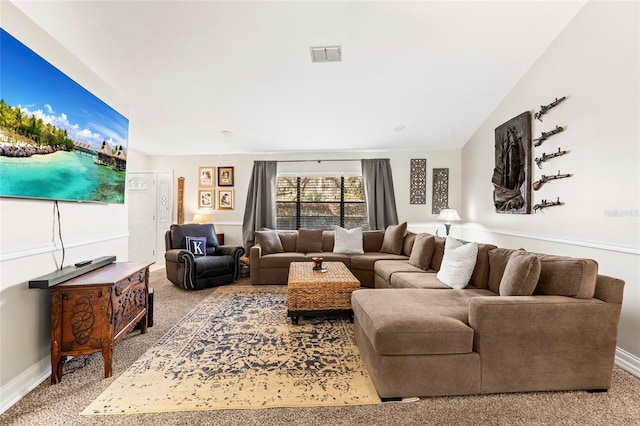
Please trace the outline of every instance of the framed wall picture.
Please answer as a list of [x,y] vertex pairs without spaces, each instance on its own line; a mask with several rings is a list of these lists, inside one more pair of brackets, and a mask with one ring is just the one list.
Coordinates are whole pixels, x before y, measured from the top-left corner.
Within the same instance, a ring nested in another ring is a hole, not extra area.
[[214,180],[213,182],[214,176],[214,168],[209,166],[199,167],[199,186],[204,187],[213,186]]
[[201,209],[213,209],[213,189],[200,189],[198,192],[198,207]]
[[234,186],[234,167],[226,166],[228,167],[218,167],[218,186],[225,187],[229,187]]
[[229,210],[234,209],[234,189],[217,189],[217,208],[221,210],[225,210],[225,209]]

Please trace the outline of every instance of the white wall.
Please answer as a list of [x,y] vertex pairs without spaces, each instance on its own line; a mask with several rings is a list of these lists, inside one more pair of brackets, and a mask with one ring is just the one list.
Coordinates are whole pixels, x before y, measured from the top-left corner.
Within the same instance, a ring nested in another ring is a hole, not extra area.
[[[588,257],[599,261],[599,272],[626,280],[618,343],[618,363],[628,362],[627,368],[640,375],[640,226],[639,208],[640,187],[639,28],[639,2],[594,2],[587,4],[501,103],[464,147],[462,153],[462,194],[465,237],[493,243],[503,246],[564,255]],[[571,151],[567,155],[548,161],[540,171],[533,165],[535,181],[543,174],[574,173],[573,177],[548,183],[533,195],[533,203],[559,198],[566,204],[529,215],[496,214],[493,204],[491,177],[494,165],[494,129],[506,121],[527,110],[535,113],[540,106],[562,96],[567,96],[566,100],[543,117],[543,123],[534,119],[534,138],[558,125],[565,127],[565,131],[550,138],[534,150],[534,156],[557,151],[558,147]]]
[[[233,166],[235,177],[234,187],[235,203],[235,210],[221,210],[203,211],[199,213],[210,213],[217,232],[225,233],[225,244],[242,244],[242,234],[241,230],[248,186],[254,160],[307,160],[354,159],[353,162],[332,161],[296,163],[279,163],[279,169],[293,170],[298,167],[306,171],[312,170],[325,172],[360,171],[360,158],[389,158],[391,162],[398,213],[400,222],[407,221],[411,230],[435,233],[437,227],[443,234],[444,226],[436,220],[437,215],[431,215],[431,202],[432,168],[449,168],[449,205],[453,208],[461,208],[460,166],[461,150],[412,152],[402,151],[386,152],[315,152],[276,154],[228,155],[202,156],[155,156],[144,159],[131,159],[137,164],[144,164],[151,170],[174,170],[175,179],[181,176],[185,178],[184,202],[185,222],[190,222],[198,209],[197,199],[198,181],[198,166]],[[427,204],[410,204],[409,199],[410,177],[410,161],[414,158],[425,158],[427,162]]]
[[[42,201],[0,198],[0,396],[0,414],[50,374],[50,317],[49,294],[48,290],[28,289],[28,280],[56,271],[63,259],[57,228],[54,224],[53,201]],[[128,236],[126,205],[87,204],[60,202],[61,228],[66,252],[65,267],[83,259],[88,259],[114,254],[118,260],[126,260]],[[125,101],[88,69],[7,1],[0,3],[1,27],[88,90],[124,115],[128,113]]]

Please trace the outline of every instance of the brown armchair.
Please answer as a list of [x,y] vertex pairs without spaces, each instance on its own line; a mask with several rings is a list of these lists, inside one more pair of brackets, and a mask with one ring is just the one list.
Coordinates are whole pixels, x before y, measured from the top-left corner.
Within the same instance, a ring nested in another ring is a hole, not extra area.
[[165,234],[165,261],[167,278],[175,285],[188,290],[199,289],[231,283],[239,277],[240,269],[240,258],[245,254],[243,246],[219,245],[213,224],[173,224]]

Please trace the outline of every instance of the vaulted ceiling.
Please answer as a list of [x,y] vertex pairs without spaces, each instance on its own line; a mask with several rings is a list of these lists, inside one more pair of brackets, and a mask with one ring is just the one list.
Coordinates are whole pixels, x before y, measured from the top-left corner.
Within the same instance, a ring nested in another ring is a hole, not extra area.
[[[127,100],[130,124],[129,145],[148,155],[203,154],[298,151],[409,150],[452,149],[462,147],[504,97],[581,8],[585,1],[413,1],[284,2],[206,1],[12,1],[22,11]],[[343,58],[341,62],[311,63],[310,46],[340,45]]]

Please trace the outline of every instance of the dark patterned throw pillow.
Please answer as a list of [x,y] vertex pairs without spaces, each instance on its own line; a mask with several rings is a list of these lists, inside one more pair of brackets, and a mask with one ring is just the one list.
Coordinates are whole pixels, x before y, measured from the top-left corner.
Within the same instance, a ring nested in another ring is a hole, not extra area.
[[206,237],[192,237],[186,236],[186,245],[187,249],[195,256],[204,256],[207,254],[206,245]]

